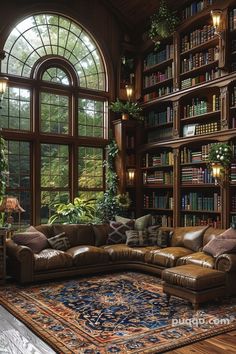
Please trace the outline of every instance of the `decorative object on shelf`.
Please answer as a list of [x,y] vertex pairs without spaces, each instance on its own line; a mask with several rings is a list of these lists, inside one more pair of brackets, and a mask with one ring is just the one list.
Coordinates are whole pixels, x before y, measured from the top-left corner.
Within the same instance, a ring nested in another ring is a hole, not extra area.
[[160,6],[156,13],[151,17],[151,25],[148,34],[149,38],[155,43],[155,47],[157,50],[160,44],[160,39],[164,39],[170,36],[174,31],[179,22],[179,19],[176,13],[168,8],[167,3],[165,0],[161,0]]
[[113,112],[122,114],[122,119],[125,120],[131,118],[135,120],[143,120],[143,118],[141,115],[142,109],[138,104],[137,102],[132,102],[128,101],[124,103],[117,98],[117,100],[116,101],[111,103],[110,106],[110,108]]
[[209,164],[212,171],[212,175],[215,180],[215,183],[220,185],[223,186],[225,179],[226,172],[228,169],[232,161],[233,156],[232,155],[232,149],[230,145],[226,143],[216,143],[211,145],[209,152],[208,159]]
[[131,204],[131,200],[129,196],[129,193],[128,192],[126,193],[116,195],[115,199],[117,203],[118,206],[122,209],[127,209],[129,208]]
[[55,210],[55,214],[52,215],[49,219],[48,223],[52,224],[52,223],[56,222],[72,224],[77,224],[90,221],[93,219],[95,210],[95,199],[91,199],[85,200],[86,199],[76,197],[73,202],[74,203],[70,202],[66,204],[64,203],[59,203],[54,205]]
[[130,185],[134,185],[135,177],[135,169],[128,169],[127,172],[127,184]]
[[[19,226],[20,228],[20,216],[21,212],[25,212],[25,211],[21,206],[17,198],[12,196],[5,196],[2,201],[2,202],[0,206],[0,212],[3,213],[7,213],[6,224],[8,225],[12,225],[14,221],[14,218],[12,217],[12,213],[17,212],[19,216],[18,220]],[[3,220],[4,222],[4,218],[3,216]]]
[[0,110],[2,107],[2,105],[1,105],[4,93],[5,93],[7,87],[8,79],[7,77],[0,77]]
[[221,22],[222,10],[214,9],[216,10],[212,10],[211,13],[213,25],[215,30],[215,34],[221,37],[222,34],[221,29]]

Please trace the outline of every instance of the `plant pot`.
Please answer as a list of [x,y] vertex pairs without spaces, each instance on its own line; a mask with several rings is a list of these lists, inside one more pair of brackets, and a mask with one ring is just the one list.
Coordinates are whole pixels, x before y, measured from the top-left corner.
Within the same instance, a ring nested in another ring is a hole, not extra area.
[[128,120],[129,118],[129,117],[128,113],[123,113],[122,116],[122,120]]

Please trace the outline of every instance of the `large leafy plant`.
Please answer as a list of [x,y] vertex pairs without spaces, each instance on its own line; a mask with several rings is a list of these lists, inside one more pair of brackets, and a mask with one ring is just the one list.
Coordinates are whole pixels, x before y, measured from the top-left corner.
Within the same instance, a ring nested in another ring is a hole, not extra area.
[[128,101],[124,102],[120,101],[117,97],[117,100],[111,103],[109,108],[114,112],[116,113],[127,114],[133,119],[138,120],[143,120],[143,119],[142,115],[141,117],[142,109],[138,104],[137,102],[132,102]]
[[158,9],[156,13],[152,15],[150,28],[148,33],[149,37],[155,44],[155,47],[157,50],[160,44],[160,40],[169,37],[174,31],[179,22],[179,19],[175,11],[172,11],[172,10],[168,8],[167,3],[165,0],[161,0],[159,9]]
[[91,221],[93,219],[95,210],[95,199],[84,200],[86,199],[76,197],[73,203],[71,202],[66,204],[64,203],[59,203],[54,205],[55,209],[55,214],[52,215],[49,220],[48,223],[53,223],[57,222],[60,223],[77,224]]

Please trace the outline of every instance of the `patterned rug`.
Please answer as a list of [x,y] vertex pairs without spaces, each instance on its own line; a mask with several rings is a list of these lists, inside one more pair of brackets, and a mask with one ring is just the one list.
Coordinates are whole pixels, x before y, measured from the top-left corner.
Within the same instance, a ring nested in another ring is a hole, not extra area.
[[153,276],[131,272],[96,276],[63,281],[25,287],[17,286],[9,286],[0,289],[0,303],[50,345],[59,353],[94,354],[117,353],[121,354],[132,353],[162,353],[168,350],[228,331],[236,329],[236,299],[224,300],[220,303],[212,302],[204,305],[195,313],[190,304],[183,300],[173,297],[170,302],[170,307],[166,303],[166,298],[162,291],[161,280]]

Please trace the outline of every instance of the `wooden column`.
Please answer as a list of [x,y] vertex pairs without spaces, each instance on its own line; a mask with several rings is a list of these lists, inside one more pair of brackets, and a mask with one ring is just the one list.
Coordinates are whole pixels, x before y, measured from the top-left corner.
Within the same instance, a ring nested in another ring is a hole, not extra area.
[[181,203],[180,205],[181,196],[180,179],[181,181],[180,170],[180,152],[179,148],[175,148],[174,150],[173,148],[174,159],[173,174],[174,172],[173,192],[174,205],[173,216],[173,226],[175,227],[180,226],[181,222],[180,217],[180,211]]
[[180,45],[179,46],[180,40],[180,36],[178,32],[175,32],[173,36],[173,44],[174,48],[173,55],[173,90],[175,91],[179,90],[180,86],[180,75],[179,77],[180,71],[180,49],[179,51]]
[[229,121],[230,115],[229,102],[230,100],[229,95],[229,91],[228,86],[226,86],[220,88],[220,94],[221,112],[221,130],[225,130],[229,129],[230,124]]
[[179,101],[174,101],[173,104],[173,138],[177,138],[179,137],[181,132],[180,131],[180,105]]

